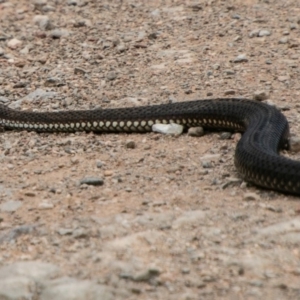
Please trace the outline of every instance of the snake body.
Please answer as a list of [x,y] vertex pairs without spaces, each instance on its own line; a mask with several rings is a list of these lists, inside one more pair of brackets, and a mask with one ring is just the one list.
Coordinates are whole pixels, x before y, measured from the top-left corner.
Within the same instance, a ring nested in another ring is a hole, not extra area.
[[244,132],[236,147],[235,158],[236,167],[245,180],[266,188],[293,194],[300,194],[300,162],[289,159],[278,154],[279,150],[288,144],[289,127],[285,116],[276,108],[264,103],[243,99],[229,99],[200,100],[148,106],[108,109],[79,110],[52,112],[33,112],[13,110],[4,105],[0,105],[0,125],[5,129],[22,130],[42,132],[68,132],[83,131],[106,132],[144,132],[151,131],[152,125],[156,123],[177,123],[186,127],[201,126],[205,128],[234,130]]

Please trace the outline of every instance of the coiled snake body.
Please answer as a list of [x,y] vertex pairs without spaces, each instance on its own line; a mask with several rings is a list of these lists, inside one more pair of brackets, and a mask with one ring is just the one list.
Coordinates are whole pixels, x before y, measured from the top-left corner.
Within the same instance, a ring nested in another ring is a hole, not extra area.
[[0,105],[0,125],[5,129],[12,129],[43,132],[65,132],[84,131],[107,132],[143,132],[150,131],[153,123],[176,123],[184,125],[185,127],[200,126],[207,128],[238,130],[244,133],[237,145],[235,155],[235,164],[239,172],[248,181],[263,187],[293,194],[300,194],[300,163],[279,155],[277,151],[288,144],[289,127],[285,116],[274,107],[263,103],[244,99],[214,99],[212,100],[199,100],[158,105],[126,108],[51,112],[30,112],[13,110],[4,105]]

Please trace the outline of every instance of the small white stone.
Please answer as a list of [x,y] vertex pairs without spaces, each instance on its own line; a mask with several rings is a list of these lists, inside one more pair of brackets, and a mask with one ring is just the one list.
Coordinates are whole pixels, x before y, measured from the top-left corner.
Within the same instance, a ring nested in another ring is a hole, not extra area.
[[246,54],[241,54],[237,56],[237,57],[232,61],[236,63],[239,62],[248,62],[248,57],[247,59]]
[[21,46],[22,42],[23,41],[13,38],[15,39],[12,39],[7,42],[7,46],[11,49],[16,49]]
[[163,134],[178,135],[182,134],[184,128],[183,126],[178,124],[173,123],[171,124],[154,124],[152,127],[152,131],[155,132],[161,133]]
[[272,33],[268,30],[260,30],[258,34],[259,37],[268,36],[272,35],[270,34]]
[[44,30],[48,30],[51,29],[51,23],[49,17],[44,15],[36,15],[35,17],[34,15],[33,22],[37,25],[38,25],[40,29]]
[[44,210],[52,209],[54,206],[53,204],[45,201],[43,202],[41,202],[38,207],[39,209]]

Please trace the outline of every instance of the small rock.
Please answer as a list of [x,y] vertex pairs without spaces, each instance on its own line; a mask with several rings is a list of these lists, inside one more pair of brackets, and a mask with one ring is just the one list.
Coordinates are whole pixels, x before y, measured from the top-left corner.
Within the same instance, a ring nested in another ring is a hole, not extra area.
[[67,0],[67,5],[72,6],[70,5],[76,6],[78,4],[78,0]]
[[210,161],[205,160],[205,161],[200,162],[202,163],[202,167],[205,168],[212,168],[213,166],[212,162]]
[[235,95],[235,90],[229,89],[231,90],[226,90],[224,93],[224,95]]
[[83,179],[80,182],[80,184],[85,184],[89,185],[100,186],[104,184],[104,180],[102,178],[94,177],[87,177]]
[[156,268],[150,268],[145,271],[140,273],[133,277],[133,280],[139,282],[146,282],[151,280],[151,279],[160,275],[160,270]]
[[65,37],[69,35],[68,31],[64,29],[55,29],[50,32],[50,37],[55,38],[53,39],[58,39],[62,37]]
[[97,168],[102,168],[104,164],[103,163],[102,161],[97,161],[97,162],[96,164]]
[[287,44],[289,40],[288,37],[282,37],[279,41],[278,43],[281,44]]
[[246,56],[246,54],[241,54],[237,56],[233,61],[235,63],[244,62],[248,62],[248,60]]
[[136,144],[135,143],[133,140],[128,140],[127,142],[126,140],[125,147],[129,149],[133,149],[136,148]]
[[28,82],[23,82],[21,81],[19,82],[14,85],[13,84],[13,88],[23,88],[27,86],[28,84]]
[[0,102],[3,103],[8,103],[9,101],[10,100],[6,97],[2,96],[0,96]]
[[63,81],[60,78],[50,77],[49,78],[48,77],[44,83],[44,86],[47,87],[55,87],[64,85]]
[[192,127],[188,129],[188,134],[189,136],[200,137],[204,135],[204,131],[203,127]]
[[117,73],[114,71],[109,71],[106,76],[107,79],[111,81],[117,78]]
[[73,26],[76,28],[83,27],[88,27],[92,26],[92,22],[90,20],[86,19],[81,19],[83,20],[79,20],[75,22]]
[[84,75],[88,72],[86,70],[78,67],[75,67],[74,70],[74,74],[80,74]]
[[44,201],[45,202],[41,202],[38,206],[38,208],[42,210],[46,210],[54,208],[54,205],[51,203]]
[[222,140],[226,140],[231,138],[232,134],[231,132],[222,132],[220,135],[220,139]]
[[125,52],[127,49],[126,45],[122,43],[117,46],[117,51],[120,53]]
[[52,28],[51,23],[49,17],[45,15],[37,15],[33,18],[33,22],[37,25],[38,25],[41,30],[48,30]]
[[300,150],[300,137],[295,136],[291,136],[293,137],[290,137],[289,142],[290,150],[294,152],[299,152]]
[[16,67],[23,68],[26,64],[26,60],[20,59],[18,60],[16,60],[14,64]]
[[270,34],[272,33],[268,30],[260,30],[258,34],[259,37],[268,36],[272,35]]
[[171,124],[154,124],[152,127],[152,131],[164,134],[174,135],[178,135],[182,134],[184,128],[183,126],[178,124],[173,123]]
[[266,91],[261,90],[259,91],[255,91],[253,97],[254,100],[262,101],[268,99],[269,97],[269,93]]
[[278,81],[280,82],[284,82],[289,80],[291,78],[288,76],[278,76]]
[[299,28],[298,24],[292,23],[294,24],[290,24],[290,29],[293,30],[298,29]]
[[243,197],[244,200],[249,201],[259,201],[261,199],[259,195],[258,194],[249,192],[250,193],[245,193]]
[[7,46],[11,49],[15,49],[19,48],[22,44],[22,41],[14,38],[15,39],[12,39],[7,42]]
[[258,29],[254,29],[256,30],[251,31],[249,35],[250,38],[257,37],[259,33],[260,30]]
[[228,70],[224,70],[224,74],[227,75],[234,75],[235,73],[235,71],[230,69],[226,69]]
[[57,233],[63,236],[68,235],[72,235],[73,233],[73,229],[67,228],[59,228],[57,231]]
[[114,174],[113,170],[105,170],[104,172],[104,176],[107,177],[112,176]]

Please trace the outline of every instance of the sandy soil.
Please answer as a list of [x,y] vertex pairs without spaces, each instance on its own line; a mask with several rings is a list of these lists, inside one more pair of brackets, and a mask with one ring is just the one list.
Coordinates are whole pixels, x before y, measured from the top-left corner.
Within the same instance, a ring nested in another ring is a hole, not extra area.
[[[300,299],[300,209],[299,198],[261,189],[244,182],[234,168],[233,158],[238,136],[210,132],[199,138],[186,135],[175,137],[156,134],[42,134],[22,132],[1,132],[0,137],[0,264],[4,266],[23,261],[49,262],[59,267],[60,275],[83,280],[94,281],[112,290],[116,299]],[[236,1],[170,1],[114,1],[86,0],[56,1],[0,0],[0,102],[15,108],[44,111],[55,110],[133,106],[218,97],[253,97],[259,93],[283,111],[290,123],[292,135],[299,132],[299,115],[300,3],[294,0]],[[98,179],[100,186],[82,184],[82,180],[91,177]],[[282,153],[296,159],[300,157],[298,153]]]

